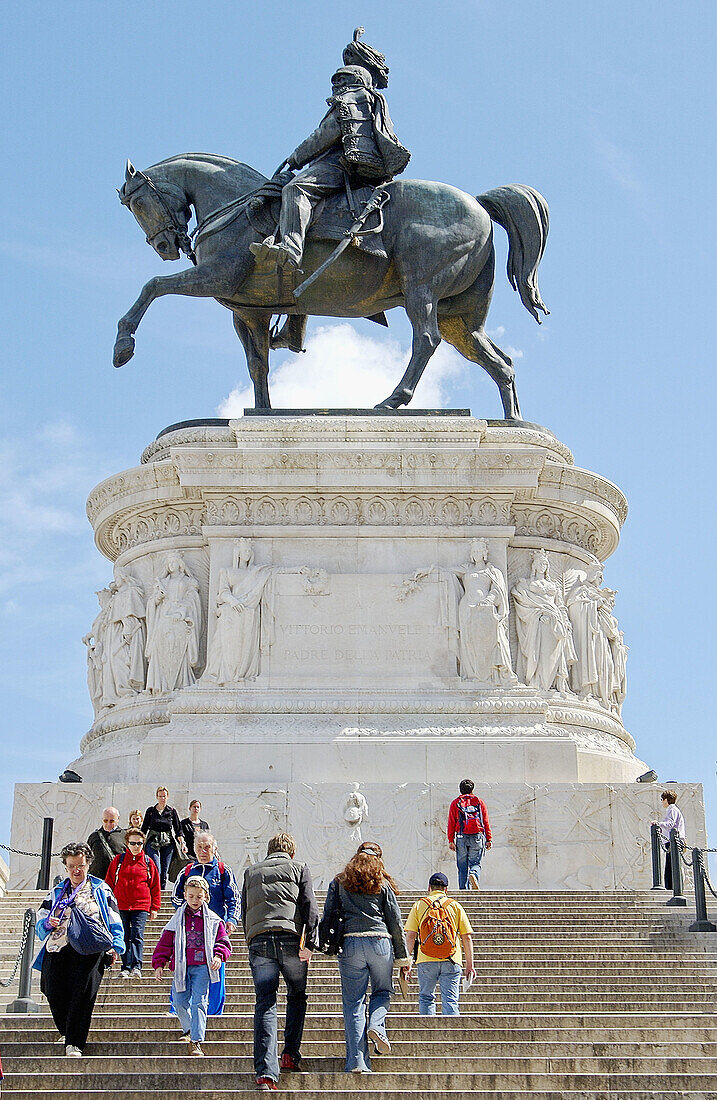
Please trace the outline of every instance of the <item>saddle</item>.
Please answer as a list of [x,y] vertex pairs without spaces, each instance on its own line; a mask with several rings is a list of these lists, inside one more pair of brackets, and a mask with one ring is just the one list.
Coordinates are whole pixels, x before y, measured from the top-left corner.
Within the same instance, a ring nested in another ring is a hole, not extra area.
[[[373,185],[352,190],[355,211],[350,205],[346,191],[321,199],[314,209],[306,240],[342,241],[375,190]],[[262,204],[257,210],[250,205],[247,212],[252,227],[264,237],[274,236],[278,228],[281,200],[276,198]],[[365,234],[355,239],[354,245],[363,251],[382,259],[387,258],[381,232]],[[369,220],[369,229],[376,221],[375,216]]]

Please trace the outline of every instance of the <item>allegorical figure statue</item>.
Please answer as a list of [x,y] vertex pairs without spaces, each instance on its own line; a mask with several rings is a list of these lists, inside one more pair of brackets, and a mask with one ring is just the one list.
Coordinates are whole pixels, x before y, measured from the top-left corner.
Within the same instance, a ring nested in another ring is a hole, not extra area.
[[260,670],[260,653],[272,644],[274,616],[273,603],[273,579],[280,574],[306,574],[307,591],[313,583],[321,583],[323,576],[320,570],[312,572],[305,568],[262,566],[254,564],[254,551],[248,539],[242,538],[235,543],[232,568],[221,570],[215,608],[216,623],[203,680],[227,686],[237,682],[256,679]]
[[103,707],[103,680],[102,663],[110,600],[112,595],[109,588],[103,588],[96,593],[100,605],[100,609],[89,632],[81,639],[87,650],[87,684],[96,717]]
[[603,598],[601,586],[603,576],[601,564],[595,563],[586,570],[568,570],[563,576],[566,606],[572,628],[576,657],[571,673],[572,687],[577,694],[584,698],[588,696],[598,697],[599,673],[598,669],[601,632],[599,617],[599,609]]
[[508,636],[509,603],[506,583],[501,570],[488,562],[488,548],[485,539],[476,539],[471,543],[470,563],[453,571],[462,585],[462,593],[458,605],[458,647],[461,679],[506,686],[517,682],[513,671]]
[[164,574],[156,579],[147,604],[147,632],[146,655],[148,660],[147,689],[154,694],[170,692],[195,683],[195,672],[199,659],[201,620],[201,608],[198,583],[189,571],[180,552],[169,552]]
[[254,565],[254,552],[248,540],[243,537],[235,543],[232,568],[221,570],[215,610],[216,622],[206,670],[202,679],[222,685],[228,685],[239,681],[256,679],[259,669],[261,629],[261,601],[266,587],[274,572],[271,566]]
[[145,685],[145,602],[143,588],[126,569],[118,566],[115,570],[115,579],[110,586],[111,597],[107,611],[107,623],[103,659],[103,678],[105,702],[113,704],[144,689]]
[[517,582],[511,593],[515,607],[518,642],[518,676],[526,685],[546,691],[554,688],[562,692],[569,691],[569,671],[576,658],[567,612],[563,605],[560,587],[550,576],[548,555],[544,550],[535,550],[532,556],[530,576]]
[[342,813],[343,821],[350,830],[350,839],[360,844],[362,840],[361,824],[368,819],[368,805],[365,797],[360,790],[359,782],[354,782],[351,790],[345,800]]
[[[327,101],[329,109],[316,130],[296,147],[285,163],[298,174],[283,186],[279,227],[276,236],[249,247],[259,260],[272,262],[281,267],[288,263],[296,268],[301,268],[305,237],[315,205],[321,200],[347,188],[382,183],[403,171],[409,162],[410,154],[399,142],[394,132],[385,97],[378,89],[386,86],[388,72],[383,55],[358,40],[360,29],[344,52],[344,66],[335,72],[332,78],[332,93]],[[281,168],[275,178],[281,178]]]

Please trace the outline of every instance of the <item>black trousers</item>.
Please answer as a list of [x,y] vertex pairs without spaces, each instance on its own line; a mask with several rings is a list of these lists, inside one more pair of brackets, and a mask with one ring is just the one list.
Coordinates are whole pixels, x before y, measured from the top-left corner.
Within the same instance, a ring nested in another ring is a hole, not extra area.
[[665,888],[671,891],[673,887],[671,857],[671,851],[668,849],[666,853],[665,860],[664,883]]
[[104,954],[81,955],[67,943],[58,953],[45,952],[42,965],[40,988],[47,999],[57,1029],[65,1038],[65,1043],[84,1050],[91,1022],[95,1002],[105,968]]

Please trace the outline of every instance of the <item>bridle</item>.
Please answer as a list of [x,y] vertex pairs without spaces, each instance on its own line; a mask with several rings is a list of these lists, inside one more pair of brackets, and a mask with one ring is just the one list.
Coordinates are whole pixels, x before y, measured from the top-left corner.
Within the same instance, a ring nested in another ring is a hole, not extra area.
[[137,171],[135,177],[140,176],[140,182],[129,195],[125,192],[118,190],[118,194],[122,204],[129,207],[131,200],[144,185],[148,187],[157,200],[165,215],[165,219],[153,235],[146,235],[146,242],[150,245],[162,232],[171,231],[176,235],[178,247],[191,261],[196,266],[197,261],[187,229],[186,223],[181,223],[167,202],[164,194],[156,185],[146,173]]

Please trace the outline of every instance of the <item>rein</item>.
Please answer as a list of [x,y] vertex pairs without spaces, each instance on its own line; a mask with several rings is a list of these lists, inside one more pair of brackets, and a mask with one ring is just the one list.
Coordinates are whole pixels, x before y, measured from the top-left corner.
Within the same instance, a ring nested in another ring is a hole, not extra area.
[[[190,260],[196,266],[197,262],[195,252],[185,224],[179,222],[166,200],[162,192],[146,173],[137,173],[142,176],[139,185],[133,190],[134,195],[145,183],[158,201],[166,216],[166,220],[159,227],[154,234],[146,236],[146,242],[151,245],[155,238],[168,229],[176,234],[178,247]],[[123,205],[129,206],[130,196],[120,194],[120,199]]]

